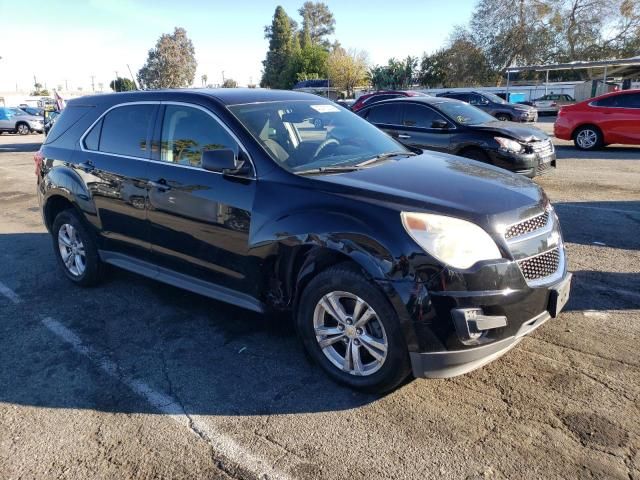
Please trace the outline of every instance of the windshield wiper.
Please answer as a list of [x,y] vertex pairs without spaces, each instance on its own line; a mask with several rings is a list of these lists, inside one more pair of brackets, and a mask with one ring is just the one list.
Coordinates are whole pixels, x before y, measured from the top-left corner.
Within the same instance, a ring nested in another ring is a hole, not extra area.
[[342,172],[355,171],[361,168],[357,165],[352,165],[348,166],[334,166],[320,167],[306,170],[298,171],[293,172],[299,175],[315,174],[330,173],[338,173]]
[[397,156],[416,156],[415,152],[391,152],[383,154],[378,155],[372,158],[362,162],[355,165],[357,167],[363,167],[375,163],[379,161],[383,161]]

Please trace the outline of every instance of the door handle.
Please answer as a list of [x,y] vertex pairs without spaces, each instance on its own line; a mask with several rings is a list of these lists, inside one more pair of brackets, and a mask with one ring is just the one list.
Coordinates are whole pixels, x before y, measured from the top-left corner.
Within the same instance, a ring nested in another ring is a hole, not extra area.
[[78,167],[86,173],[89,173],[95,170],[95,166],[92,161],[89,160],[78,164]]
[[408,139],[412,137],[409,135],[404,134],[400,134],[399,133],[398,138],[403,139]]
[[147,184],[148,187],[157,189],[160,191],[166,191],[171,189],[171,188],[167,183],[165,179],[160,179],[156,181],[148,181]]

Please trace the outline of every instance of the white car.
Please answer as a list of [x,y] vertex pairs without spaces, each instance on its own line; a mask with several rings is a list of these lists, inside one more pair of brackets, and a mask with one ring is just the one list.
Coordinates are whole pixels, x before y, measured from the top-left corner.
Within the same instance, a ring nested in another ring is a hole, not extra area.
[[44,131],[44,118],[40,116],[29,115],[29,114],[18,108],[0,107],[0,133],[5,132],[17,133],[21,135],[26,135],[34,131],[41,133]]
[[574,104],[576,99],[567,94],[548,94],[544,96],[534,100],[533,105],[537,108],[539,113],[557,113],[562,106]]

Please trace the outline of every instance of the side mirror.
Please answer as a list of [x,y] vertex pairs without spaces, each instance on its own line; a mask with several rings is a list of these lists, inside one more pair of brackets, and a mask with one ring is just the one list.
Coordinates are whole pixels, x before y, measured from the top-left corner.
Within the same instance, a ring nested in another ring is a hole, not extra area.
[[438,129],[447,129],[449,128],[449,124],[445,120],[439,119],[437,119],[432,122],[431,127],[431,128]]
[[205,150],[202,155],[202,168],[208,171],[234,175],[243,174],[247,174],[250,170],[245,161],[236,159],[235,152],[230,149],[217,149],[215,150]]

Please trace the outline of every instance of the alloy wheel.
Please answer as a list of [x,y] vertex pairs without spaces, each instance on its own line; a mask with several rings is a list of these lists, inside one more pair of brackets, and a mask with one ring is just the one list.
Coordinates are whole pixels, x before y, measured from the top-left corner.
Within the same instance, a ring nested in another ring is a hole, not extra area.
[[17,129],[17,132],[21,135],[27,135],[29,132],[29,128],[28,126],[24,124],[20,124]]
[[66,268],[74,276],[81,276],[85,272],[86,264],[85,248],[76,228],[72,224],[65,223],[60,228],[58,232],[58,245],[61,257]]
[[387,357],[388,341],[384,327],[373,308],[357,295],[342,291],[333,291],[323,296],[317,303],[314,311],[313,324],[317,341],[323,353],[338,369],[355,376],[368,376],[379,370],[383,365]]
[[589,129],[584,129],[580,131],[576,137],[576,141],[581,148],[585,149],[589,149],[594,147],[597,143],[598,137],[597,133],[593,130]]

